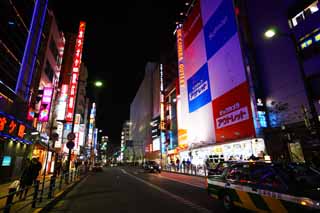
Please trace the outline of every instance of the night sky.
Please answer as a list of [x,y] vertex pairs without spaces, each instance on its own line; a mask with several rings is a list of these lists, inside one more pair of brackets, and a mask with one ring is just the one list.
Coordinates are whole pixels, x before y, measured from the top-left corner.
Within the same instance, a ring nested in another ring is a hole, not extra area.
[[[88,96],[94,99],[98,102],[97,113],[97,125],[99,129],[103,129],[103,134],[109,136],[112,144],[119,144],[122,125],[123,121],[129,119],[129,113],[130,105],[144,76],[144,68],[147,61],[158,61],[161,55],[165,54],[171,50],[172,52],[175,38],[173,34],[175,23],[179,18],[180,12],[186,7],[183,0],[141,0],[119,1],[104,1],[52,0],[51,5],[56,17],[60,30],[67,32],[72,32],[77,33],[79,21],[84,19],[87,23],[82,61],[87,65],[89,73],[89,83],[98,79],[104,81],[104,88],[94,92],[93,87],[88,87]],[[86,4],[82,4],[78,2],[86,2]]]

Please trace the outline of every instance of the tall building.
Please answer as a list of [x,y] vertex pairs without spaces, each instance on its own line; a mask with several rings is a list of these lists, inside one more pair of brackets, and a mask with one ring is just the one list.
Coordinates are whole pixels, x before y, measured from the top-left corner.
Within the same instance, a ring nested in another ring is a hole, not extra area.
[[159,158],[159,149],[157,154],[154,152],[152,147],[153,145],[151,126],[151,121],[155,118],[160,116],[160,65],[155,63],[147,63],[145,70],[145,76],[138,90],[134,99],[131,104],[130,109],[130,122],[132,122],[132,126],[131,131],[133,143],[132,147],[134,155],[133,161],[137,161],[142,162],[146,158],[150,159]]
[[[179,94],[177,98],[178,146],[175,151],[180,159],[190,159],[194,165],[202,165],[206,159],[218,158],[226,160],[230,158],[241,159],[246,159],[252,154],[256,156],[266,152],[277,158],[284,154],[293,161],[304,161],[303,153],[307,156],[320,145],[316,127],[319,111],[319,41],[319,1],[270,1],[261,3],[250,1],[215,1],[195,0],[185,12],[187,18],[181,23],[176,28],[179,82]],[[270,27],[274,27],[276,34],[273,39],[267,40],[263,35]]]
[[[47,10],[44,30],[42,35],[43,39],[41,40],[39,54],[39,63],[37,63],[37,68],[35,72],[35,77],[31,88],[32,92],[31,101],[29,105],[28,115],[28,119],[32,120],[37,129],[40,133],[40,139],[35,145],[32,153],[33,157],[39,157],[40,161],[43,165],[43,170],[45,167],[45,163],[47,162],[47,172],[53,172],[54,166],[53,164],[54,160],[54,148],[48,152],[48,143],[52,144],[52,149],[53,147],[52,134],[54,133],[58,125],[56,121],[57,116],[56,112],[56,108],[58,101],[59,89],[58,85],[60,76],[61,64],[62,62],[65,39],[62,32],[59,31],[54,14],[51,10]],[[48,154],[48,161],[46,160]]]
[[32,144],[37,140],[36,131],[32,127],[31,123],[27,122],[27,116],[28,104],[32,91],[30,90],[38,57],[38,53],[47,7],[47,0],[39,0],[33,1],[1,1],[0,6],[1,19],[0,40],[0,135],[0,164],[0,182],[7,181],[18,177],[27,157],[31,157]]
[[[268,1],[262,6],[250,1],[239,2],[240,13],[239,16],[239,23],[243,30],[243,48],[246,52],[251,63],[247,65],[251,68],[250,72],[254,74],[256,99],[258,103],[257,108],[260,115],[265,112],[267,117],[267,125],[264,131],[267,147],[270,153],[275,157],[288,154],[291,159],[297,161],[303,161],[305,156],[311,156],[311,152],[318,149],[320,145],[319,140],[319,132],[317,136],[315,129],[315,119],[319,122],[320,106],[319,102],[320,96],[319,84],[320,82],[320,72],[319,68],[320,54],[320,27],[319,29],[320,6],[319,1],[315,0],[311,1],[296,1]],[[277,34],[271,39],[267,39],[263,37],[264,32],[272,26]],[[259,15],[259,19],[255,18]]]
[[129,162],[133,162],[134,154],[133,146],[132,142],[131,131],[132,122],[128,121],[125,121],[122,126],[121,137],[121,152],[120,157],[122,162],[128,163]]

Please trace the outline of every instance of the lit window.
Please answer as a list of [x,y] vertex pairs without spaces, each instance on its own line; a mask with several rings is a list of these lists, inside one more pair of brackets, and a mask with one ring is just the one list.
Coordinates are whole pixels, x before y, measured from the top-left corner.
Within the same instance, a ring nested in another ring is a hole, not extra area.
[[319,32],[316,36],[315,34],[315,41],[318,42],[320,41],[320,34]]
[[305,42],[307,42],[307,46],[310,46],[312,43],[312,39],[310,39]]
[[298,24],[302,22],[309,16],[314,13],[319,11],[318,2],[318,1],[319,0],[315,1],[291,19],[291,20],[293,27],[297,26]]
[[301,49],[303,49],[310,46],[311,44],[312,46],[312,39],[311,38],[307,40],[302,43],[301,44]]
[[318,11],[319,9],[317,3],[318,5],[318,1],[316,1],[314,2],[305,9],[305,11],[310,10],[311,14],[312,14]]

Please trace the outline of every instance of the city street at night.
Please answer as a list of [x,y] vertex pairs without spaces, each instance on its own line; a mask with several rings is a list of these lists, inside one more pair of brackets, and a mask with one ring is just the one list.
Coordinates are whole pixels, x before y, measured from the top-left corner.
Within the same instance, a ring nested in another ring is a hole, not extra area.
[[[103,172],[91,174],[86,178],[71,192],[54,207],[50,212],[76,212],[91,213],[104,211],[107,212],[135,212],[144,213],[182,212],[186,213],[197,212],[201,212],[205,213],[212,212],[226,212],[223,208],[222,202],[210,198],[204,188],[204,185],[193,186],[182,182],[191,183],[188,178],[198,178],[195,177],[177,174],[172,176],[170,173],[162,172],[161,174],[155,173],[147,173],[140,169],[125,167],[118,167],[116,168],[105,168]],[[201,178],[205,184],[204,178]],[[176,178],[179,182],[173,180]]]
[[40,0],[0,0],[0,213],[33,213],[52,212],[93,213],[98,212],[127,213],[251,212],[320,212],[320,0],[267,0],[140,0],[118,1]]

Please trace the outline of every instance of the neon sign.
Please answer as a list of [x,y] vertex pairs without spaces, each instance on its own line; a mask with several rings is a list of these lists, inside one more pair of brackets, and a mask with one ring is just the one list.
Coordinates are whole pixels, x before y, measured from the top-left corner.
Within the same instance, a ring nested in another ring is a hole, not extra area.
[[68,122],[72,122],[73,120],[73,115],[75,103],[75,98],[77,94],[76,94],[78,82],[79,72],[81,62],[83,43],[84,39],[84,35],[86,23],[84,22],[80,22],[78,37],[77,36],[76,42],[74,55],[72,68],[72,72],[70,84],[69,97],[67,108],[66,121]]
[[51,106],[51,102],[53,91],[54,90],[50,87],[45,87],[43,91],[43,94],[40,108],[39,117],[39,121],[43,122],[47,122],[49,119],[49,115]]

